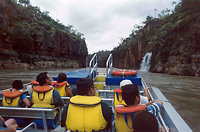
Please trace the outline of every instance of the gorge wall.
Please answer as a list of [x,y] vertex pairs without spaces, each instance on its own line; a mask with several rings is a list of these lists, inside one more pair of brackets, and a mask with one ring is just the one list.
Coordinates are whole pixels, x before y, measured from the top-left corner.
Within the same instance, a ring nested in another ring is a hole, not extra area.
[[[153,72],[165,73],[175,75],[179,75],[200,76],[200,14],[200,2],[197,2],[194,0],[195,4],[191,1],[189,2],[186,0],[182,2],[184,3],[179,3],[176,7],[172,14],[168,14],[159,18],[151,18],[146,20],[144,27],[140,28],[137,32],[133,32],[128,38],[124,39],[122,43],[112,51],[114,60],[114,67],[123,68],[139,69],[143,56],[148,52],[152,52],[150,71]],[[191,6],[185,6],[189,5]]]
[[64,67],[68,68],[79,67],[83,67],[85,64],[85,58],[87,57],[88,53],[85,41],[81,33],[74,31],[69,25],[68,27],[63,25],[57,21],[53,20],[48,14],[48,12],[41,12],[38,7],[27,6],[23,6],[19,4],[15,3],[10,0],[0,0],[0,69],[17,69],[40,68],[51,68]]

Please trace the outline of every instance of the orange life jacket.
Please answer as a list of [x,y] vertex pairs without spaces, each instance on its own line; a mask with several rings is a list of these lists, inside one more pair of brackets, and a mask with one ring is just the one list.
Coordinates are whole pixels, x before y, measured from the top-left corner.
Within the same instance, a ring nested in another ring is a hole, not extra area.
[[60,93],[60,96],[67,96],[66,93],[66,88],[65,90],[66,84],[68,86],[70,85],[66,82],[68,81],[66,81],[59,83],[55,81],[56,82],[52,82],[51,84],[54,88],[55,89]]
[[19,90],[14,92],[13,92],[9,90],[8,90],[6,91],[5,91],[2,93],[3,97],[3,101],[2,102],[3,106],[19,106],[19,102],[20,96],[24,93],[20,91]]

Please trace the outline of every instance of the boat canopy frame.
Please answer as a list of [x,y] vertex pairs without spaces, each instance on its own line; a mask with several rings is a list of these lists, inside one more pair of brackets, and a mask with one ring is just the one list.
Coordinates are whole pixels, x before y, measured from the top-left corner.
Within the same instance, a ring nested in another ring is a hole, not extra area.
[[112,65],[113,67],[113,59],[112,54],[110,54],[107,60],[106,65],[106,77],[112,72],[113,68]]
[[96,75],[97,71],[98,62],[96,61],[98,61],[97,56],[97,54],[95,54],[92,58],[89,63],[89,78],[95,80]]

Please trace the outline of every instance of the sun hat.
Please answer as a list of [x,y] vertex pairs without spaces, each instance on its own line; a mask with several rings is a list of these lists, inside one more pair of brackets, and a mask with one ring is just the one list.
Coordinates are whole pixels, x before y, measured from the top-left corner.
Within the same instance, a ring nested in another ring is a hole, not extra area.
[[133,84],[131,81],[132,80],[124,79],[126,80],[122,80],[120,83],[120,88],[126,85]]

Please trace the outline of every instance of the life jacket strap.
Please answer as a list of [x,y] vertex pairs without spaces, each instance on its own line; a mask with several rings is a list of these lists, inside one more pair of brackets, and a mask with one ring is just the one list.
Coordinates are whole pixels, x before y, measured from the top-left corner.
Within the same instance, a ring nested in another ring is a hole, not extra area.
[[41,101],[43,101],[45,97],[45,92],[43,92],[43,98],[41,100],[39,96],[40,93],[38,91],[38,99]]
[[7,104],[11,104],[12,104],[13,100],[12,96],[10,99],[11,99],[10,103],[8,101],[6,96],[5,99],[5,100]]
[[116,96],[118,101],[121,102],[123,101],[123,99],[119,100],[119,94],[120,93],[116,92]]
[[124,113],[124,117],[126,124],[128,128],[133,129],[133,124],[134,116],[134,112],[131,112],[131,114],[132,126],[129,126],[128,123],[127,113]]

